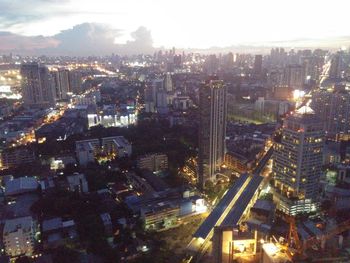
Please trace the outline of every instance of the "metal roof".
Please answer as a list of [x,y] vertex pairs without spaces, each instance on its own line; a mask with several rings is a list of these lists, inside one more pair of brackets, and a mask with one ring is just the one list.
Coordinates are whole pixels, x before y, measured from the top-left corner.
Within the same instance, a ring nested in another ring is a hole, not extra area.
[[200,237],[204,239],[208,236],[210,232],[217,223],[222,214],[227,208],[229,204],[248,178],[249,178],[249,174],[242,174],[224,196],[217,205],[214,209],[201,225],[197,230],[193,236],[198,238]]

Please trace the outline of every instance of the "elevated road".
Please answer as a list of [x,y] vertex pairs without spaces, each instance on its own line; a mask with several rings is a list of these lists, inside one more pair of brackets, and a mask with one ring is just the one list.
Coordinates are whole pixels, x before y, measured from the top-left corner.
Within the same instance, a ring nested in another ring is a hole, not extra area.
[[264,178],[260,174],[271,157],[273,153],[273,147],[271,147],[261,159],[256,167],[251,174],[242,174],[224,196],[206,219],[200,226],[194,234],[193,238],[188,246],[188,250],[193,252],[198,263],[209,248],[211,244],[210,240],[212,239],[215,226],[234,226],[238,225],[252,204],[254,203]]

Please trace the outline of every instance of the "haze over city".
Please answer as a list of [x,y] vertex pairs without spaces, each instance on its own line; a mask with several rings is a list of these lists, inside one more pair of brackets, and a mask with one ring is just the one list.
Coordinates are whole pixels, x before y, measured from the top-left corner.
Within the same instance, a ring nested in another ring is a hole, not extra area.
[[350,59],[349,0],[176,0],[0,0],[0,263],[303,263],[350,262]]

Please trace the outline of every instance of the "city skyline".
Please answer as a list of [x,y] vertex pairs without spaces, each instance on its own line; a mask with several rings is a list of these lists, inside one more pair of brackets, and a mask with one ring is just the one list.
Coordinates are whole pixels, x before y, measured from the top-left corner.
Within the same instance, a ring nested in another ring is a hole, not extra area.
[[[0,15],[0,52],[21,52],[46,54],[81,55],[90,53],[96,55],[114,53],[128,54],[133,53],[152,53],[155,48],[168,48],[175,46],[181,49],[202,49],[224,48],[235,46],[248,46],[259,47],[263,46],[314,47],[318,46],[337,49],[348,44],[350,39],[346,25],[346,12],[348,3],[342,0],[333,1],[331,5],[315,1],[301,2],[300,0],[292,2],[287,1],[285,6],[274,0],[264,1],[233,1],[220,0],[214,6],[207,1],[201,3],[180,1],[173,5],[167,1],[148,1],[108,2],[104,0],[98,2],[76,0],[56,1],[32,0],[20,3],[16,1],[0,0],[0,8],[4,11]],[[286,19],[286,14],[293,14],[298,15],[291,19]],[[76,48],[69,47],[76,44]]]

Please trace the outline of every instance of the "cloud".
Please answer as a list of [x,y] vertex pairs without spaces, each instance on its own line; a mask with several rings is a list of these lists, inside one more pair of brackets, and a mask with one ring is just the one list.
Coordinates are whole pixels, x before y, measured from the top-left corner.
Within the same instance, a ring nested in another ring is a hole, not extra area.
[[9,28],[14,26],[19,27],[28,23],[37,21],[41,21],[45,18],[51,16],[60,5],[70,2],[69,0],[61,0],[63,1],[55,0],[0,0],[0,29]]
[[59,45],[59,41],[57,39],[50,37],[37,36],[33,37],[22,36],[8,32],[0,32],[0,52],[18,52],[25,51],[25,53],[35,52],[40,49],[53,48],[57,47]]
[[0,52],[15,52],[21,54],[46,55],[64,55],[77,56],[100,55],[104,55],[113,53],[125,55],[136,54],[150,54],[154,52],[153,41],[150,30],[144,27],[140,27],[130,35],[132,40],[127,41],[125,44],[115,44],[115,39],[122,37],[122,31],[103,24],[91,23],[85,23],[74,26],[70,29],[64,30],[57,34],[51,37],[37,36],[33,37],[29,36],[24,36],[7,32],[0,32]]
[[148,54],[154,52],[152,34],[151,36],[151,31],[144,27],[139,27],[137,30],[131,33],[131,37],[134,39],[130,41],[127,41],[125,45],[119,45],[119,50],[122,51],[127,54]]

